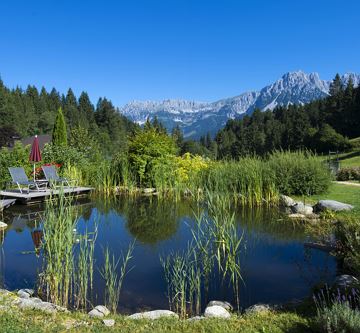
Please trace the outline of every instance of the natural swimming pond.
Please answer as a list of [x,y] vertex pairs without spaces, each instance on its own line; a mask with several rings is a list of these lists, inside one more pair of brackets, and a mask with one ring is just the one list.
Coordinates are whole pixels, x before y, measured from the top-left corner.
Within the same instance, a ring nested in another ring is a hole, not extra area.
[[[91,299],[95,305],[103,302],[105,284],[99,270],[104,260],[103,252],[106,247],[117,256],[126,251],[130,243],[136,239],[133,257],[129,263],[131,269],[125,278],[120,298],[119,312],[130,313],[146,309],[169,309],[166,283],[160,258],[185,249],[191,240],[195,222],[194,213],[200,209],[195,202],[162,200],[153,197],[128,198],[120,196],[114,199],[84,199],[75,203],[79,218],[76,232],[80,234],[86,230],[93,230],[97,225],[98,233],[95,246],[94,284]],[[239,281],[239,293],[240,307],[244,308],[256,303],[285,303],[300,299],[311,294],[312,288],[320,283],[329,283],[334,280],[337,268],[337,262],[333,256],[319,250],[306,248],[303,244],[309,238],[301,227],[288,222],[275,208],[248,208],[234,207],[235,216],[239,237],[243,236],[240,257],[242,281]],[[41,222],[44,205],[36,206],[14,206],[3,212],[2,220],[8,224],[8,228],[1,232],[1,284],[10,290],[35,287],[42,267],[42,252],[36,249],[41,241]],[[228,283],[213,275],[203,301],[217,299],[235,303],[233,292]]]

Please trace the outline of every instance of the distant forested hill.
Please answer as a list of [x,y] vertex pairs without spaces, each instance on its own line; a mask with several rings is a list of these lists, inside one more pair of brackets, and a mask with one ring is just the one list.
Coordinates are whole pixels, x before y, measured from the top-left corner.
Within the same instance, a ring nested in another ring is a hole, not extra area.
[[69,133],[74,129],[80,127],[87,130],[91,136],[98,138],[100,143],[109,151],[113,147],[118,147],[123,145],[127,138],[127,134],[137,126],[124,116],[120,114],[110,101],[105,98],[100,98],[96,106],[92,104],[87,93],[82,91],[78,99],[70,88],[66,95],[62,95],[54,88],[49,92],[43,87],[39,92],[36,87],[29,85],[24,91],[20,88],[12,89],[7,88],[0,78],[0,146],[8,145],[7,138],[15,136],[23,137],[32,136],[36,134],[51,134],[52,132],[57,111],[61,107],[64,113]]
[[248,154],[256,154],[263,155],[275,149],[288,149],[293,150],[306,148],[319,152],[327,152],[331,150],[347,150],[350,145],[348,138],[360,137],[360,88],[355,88],[352,79],[345,86],[338,74],[330,85],[329,97],[302,105],[290,105],[286,107],[278,107],[273,111],[262,112],[258,109],[250,116],[246,116],[239,120],[229,120],[224,128],[218,132],[215,139],[217,146],[217,152],[218,158],[236,158]]

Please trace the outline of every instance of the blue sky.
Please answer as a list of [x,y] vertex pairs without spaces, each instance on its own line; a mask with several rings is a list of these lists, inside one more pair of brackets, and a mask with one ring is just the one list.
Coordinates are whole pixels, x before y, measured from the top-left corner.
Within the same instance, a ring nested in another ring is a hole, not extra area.
[[77,95],[83,90],[87,91],[94,102],[101,96],[106,96],[119,106],[131,100],[179,98],[209,101],[236,95],[247,90],[258,89],[280,77],[285,72],[301,69],[307,72],[317,71],[323,79],[331,79],[336,72],[354,71],[360,73],[360,1],[304,0],[300,1],[220,0],[186,0],[70,1],[40,0],[36,1],[2,0],[0,4],[0,74],[5,84],[11,87],[20,86],[24,88],[29,84],[50,89],[55,86],[62,94],[71,86]]

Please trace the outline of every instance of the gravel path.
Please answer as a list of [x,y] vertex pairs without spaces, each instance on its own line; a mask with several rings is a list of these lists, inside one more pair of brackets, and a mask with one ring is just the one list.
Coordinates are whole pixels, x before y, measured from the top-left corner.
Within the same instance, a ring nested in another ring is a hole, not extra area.
[[354,182],[346,181],[334,181],[334,183],[338,184],[347,185],[360,187],[360,183],[356,182],[358,183]]

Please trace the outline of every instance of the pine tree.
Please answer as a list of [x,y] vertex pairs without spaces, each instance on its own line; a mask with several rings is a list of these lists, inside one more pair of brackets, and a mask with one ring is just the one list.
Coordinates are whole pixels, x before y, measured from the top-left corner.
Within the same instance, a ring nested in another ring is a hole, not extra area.
[[343,90],[343,85],[341,81],[340,75],[338,74],[337,73],[334,79],[331,83],[330,85],[329,92],[330,96],[338,96]]
[[166,128],[165,128],[161,122],[161,121],[158,120],[157,116],[155,116],[152,122],[152,127],[159,133],[163,134],[167,134]]
[[181,129],[179,125],[178,125],[174,127],[171,134],[173,139],[179,148],[183,148],[182,147],[184,140],[183,134]]
[[81,126],[85,128],[90,128],[94,130],[97,127],[95,123],[94,107],[90,100],[89,96],[86,92],[82,92],[79,98],[78,105],[78,109],[81,120]]
[[144,125],[144,131],[148,131],[152,129],[153,129],[153,127],[150,121],[149,117],[148,116]]
[[64,101],[64,114],[70,127],[73,128],[78,126],[81,125],[81,120],[79,115],[77,101],[75,96],[71,88],[68,91]]
[[59,108],[58,111],[55,121],[54,127],[52,135],[52,144],[56,146],[67,146],[67,132],[65,119],[61,108]]

